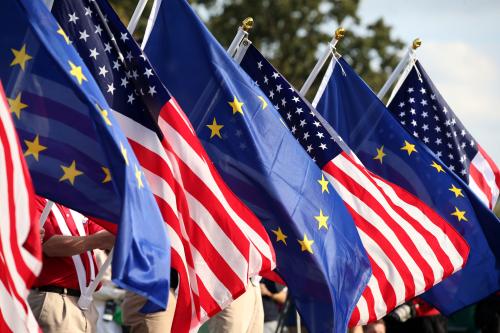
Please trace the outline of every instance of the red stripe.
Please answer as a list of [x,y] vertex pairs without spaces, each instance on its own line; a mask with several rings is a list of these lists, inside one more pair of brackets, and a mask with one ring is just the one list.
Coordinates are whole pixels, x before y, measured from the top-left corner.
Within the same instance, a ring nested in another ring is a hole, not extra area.
[[360,319],[360,315],[359,308],[357,307],[355,307],[353,311],[350,319],[348,325],[349,328],[356,326]]
[[470,163],[469,172],[474,181],[487,198],[488,202],[488,206],[491,210],[492,206],[492,191],[482,173],[477,169],[473,163]]
[[367,286],[364,291],[363,293],[363,297],[365,298],[367,304],[368,312],[368,322],[376,318],[375,307],[375,302],[371,288]]
[[[359,215],[355,220],[356,226],[365,232],[371,239],[377,243],[389,259],[394,267],[400,274],[405,286],[405,299],[415,296],[415,289],[414,278],[406,264],[399,254],[397,250],[379,229]],[[387,213],[385,209],[373,196],[346,174],[342,170],[332,163],[328,163],[325,167],[325,171],[329,173],[333,176],[347,188],[357,197],[367,205],[379,216],[383,219],[388,226],[392,230],[403,246],[408,245],[404,242],[412,242],[408,236],[393,220]],[[417,255],[418,251],[414,254]]]
[[[233,210],[264,240],[269,240],[267,233],[259,220],[237,197],[227,186],[215,168],[212,163],[208,162],[207,165],[217,185]],[[167,103],[162,109],[160,113],[160,117],[181,135],[184,139],[198,155],[201,158],[206,161],[211,161],[197,137],[192,132],[192,128],[188,127],[184,121],[170,103]],[[272,250],[272,245],[268,241],[268,245]],[[272,251],[273,256],[272,260],[274,261],[274,251]]]
[[495,177],[495,183],[498,189],[499,187],[500,189],[500,171],[495,163],[491,158],[481,146],[478,146],[479,150],[479,151],[484,158],[487,162],[491,169]]
[[195,302],[196,309],[199,309],[199,301],[197,296],[195,300],[190,288],[187,270],[178,252],[172,248],[171,257],[171,265],[175,268],[179,275],[179,286],[171,332],[188,332],[191,321],[191,307],[193,302]]
[[1,306],[0,309],[0,332],[12,332],[12,331],[9,327],[4,319],[4,316],[1,310]]

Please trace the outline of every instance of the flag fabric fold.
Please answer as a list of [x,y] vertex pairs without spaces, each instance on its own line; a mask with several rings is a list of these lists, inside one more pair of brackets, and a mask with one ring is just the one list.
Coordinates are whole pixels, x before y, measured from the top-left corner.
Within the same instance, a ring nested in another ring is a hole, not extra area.
[[269,237],[256,216],[232,193],[215,169],[185,114],[157,76],[148,60],[106,0],[83,1],[55,0],[52,11],[64,31],[82,57],[99,86],[136,155],[154,194],[169,232],[172,243],[172,266],[179,275],[179,285],[172,332],[196,331],[202,323],[225,307],[246,290],[250,277],[269,271],[275,267],[275,254]]
[[466,183],[471,189],[490,209],[494,209],[498,199],[500,190],[500,171],[494,162],[469,132],[458,118],[439,92],[418,60],[416,60],[407,75],[402,81],[387,107],[392,114],[408,132],[429,148],[452,171]]
[[36,201],[30,177],[16,133],[2,85],[0,81],[0,209],[2,216],[0,223],[0,332],[39,332],[39,327],[27,302],[28,291],[41,270],[41,243],[36,211]]
[[396,184],[416,196],[447,221],[451,229],[458,231],[470,248],[470,254],[463,269],[455,273],[422,295],[446,315],[478,301],[499,289],[500,277],[497,258],[500,253],[500,244],[496,239],[500,231],[500,223],[494,215],[471,191],[468,186],[422,144],[403,129],[372,91],[353,70],[343,58],[332,60],[315,99],[319,101],[316,109],[335,129],[366,167],[381,178]]
[[168,295],[170,259],[169,240],[157,205],[138,162],[133,152],[91,75],[72,46],[68,37],[55,20],[42,1],[6,0],[0,6],[0,26],[9,33],[3,35],[0,44],[5,55],[0,65],[0,77],[4,83],[17,133],[23,145],[24,153],[36,192],[40,195],[101,221],[117,233],[113,259],[113,281],[120,286],[147,297],[157,307],[165,309]]
[[184,0],[155,2],[154,22],[148,29],[145,51],[167,88],[173,93],[188,116],[212,160],[224,179],[232,189],[259,217],[271,238],[275,247],[278,273],[285,281],[309,332],[345,332],[353,304],[363,290],[370,275],[370,264],[347,208],[317,166],[302,148],[284,125],[272,103],[226,53]]
[[356,156],[342,141],[335,131],[318,115],[316,110],[290,85],[252,44],[243,55],[241,66],[261,88],[275,105],[290,130],[303,147],[323,171],[327,178],[345,203],[352,215],[363,244],[370,258],[373,273],[359,300],[355,299],[350,300],[356,307],[349,322],[351,326],[362,324],[380,318],[402,303],[420,294],[462,267],[467,259],[469,247],[457,231],[449,227],[448,223],[423,202],[400,187],[375,175],[365,168]]

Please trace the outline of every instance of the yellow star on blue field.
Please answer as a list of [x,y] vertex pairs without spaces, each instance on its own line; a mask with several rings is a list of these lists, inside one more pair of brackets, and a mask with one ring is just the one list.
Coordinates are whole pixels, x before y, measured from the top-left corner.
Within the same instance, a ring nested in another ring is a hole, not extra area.
[[328,186],[329,182],[328,180],[324,178],[324,174],[322,174],[322,176],[321,180],[317,180],[320,185],[321,185],[321,189],[322,193],[326,192],[329,193],[329,189]]
[[320,208],[320,213],[318,216],[314,216],[314,217],[318,222],[318,230],[320,230],[323,226],[323,228],[328,229],[328,225],[327,222],[329,218],[329,216],[323,215],[323,213],[321,209]]
[[98,109],[105,122],[108,126],[112,126],[112,124],[109,118],[108,110],[102,109],[97,103],[96,106]]
[[135,176],[137,180],[139,190],[140,189],[144,187],[142,180],[142,176],[141,178],[142,173],[136,164],[135,169]]
[[71,42],[69,38],[63,29],[59,26],[59,30],[58,28],[57,33],[61,35],[64,39],[67,44],[69,45]]
[[466,211],[461,211],[456,207],[455,206],[455,211],[450,215],[456,216],[459,222],[463,220],[466,221],[468,221],[469,220],[465,217]]
[[39,135],[36,135],[33,141],[25,140],[24,141],[27,147],[27,149],[24,153],[24,157],[33,156],[37,162],[39,159],[39,153],[47,149],[47,147],[40,144],[39,141]]
[[458,188],[453,184],[452,183],[452,187],[448,189],[455,194],[456,198],[460,197],[458,196],[464,197],[463,192],[462,194],[462,189]]
[[61,182],[65,180],[68,180],[73,186],[76,177],[81,175],[84,173],[83,172],[77,169],[76,166],[76,162],[74,159],[70,166],[66,166],[62,165],[60,166],[63,170],[64,174],[63,175],[59,180]]
[[432,162],[431,167],[435,168],[439,174],[441,172],[445,173],[445,172],[442,166],[436,162],[434,160],[433,163]]
[[276,236],[276,242],[283,242],[286,246],[286,239],[288,236],[283,233],[280,227],[276,230],[272,230],[272,231]]
[[233,115],[237,113],[241,113],[243,116],[243,112],[242,107],[244,104],[238,100],[236,96],[234,96],[234,98],[232,102],[228,102],[228,103],[232,108]]
[[10,108],[12,114],[13,112],[19,120],[20,119],[21,111],[27,107],[29,106],[21,101],[21,93],[18,93],[18,94],[15,99],[7,98]]
[[81,66],[77,66],[73,63],[70,61],[68,61],[69,64],[71,68],[70,73],[71,75],[75,77],[80,85],[81,85],[83,81],[87,81],[87,79],[83,73],[82,71],[82,67]]
[[104,180],[103,178],[102,183],[106,183],[111,181],[112,180],[111,175],[109,168],[105,167],[101,167],[105,175]]
[[206,125],[211,131],[210,139],[214,137],[215,136],[217,136],[222,139],[222,137],[220,131],[224,126],[225,125],[217,124],[215,116],[211,125]]
[[128,157],[126,148],[125,148],[121,142],[120,141],[120,146],[121,152],[123,156],[127,166],[129,165]]
[[403,150],[407,151],[408,155],[410,156],[413,152],[417,152],[416,148],[415,150],[415,145],[410,143],[409,142],[405,140],[404,142],[404,146],[400,149]]
[[268,104],[265,99],[261,96],[258,96],[259,100],[261,101],[261,105],[263,110],[267,108],[266,107],[268,106]]
[[301,251],[306,251],[312,254],[313,254],[312,245],[314,242],[314,240],[310,240],[308,239],[306,234],[304,232],[304,236],[303,240],[298,240],[298,241],[301,246]]
[[375,160],[379,160],[382,165],[383,162],[383,157],[387,155],[383,152],[384,146],[383,144],[380,148],[376,148],[377,152],[377,154],[373,159]]
[[22,48],[20,50],[12,49],[11,50],[14,55],[14,58],[10,65],[11,66],[19,65],[23,71],[24,69],[25,71],[26,62],[32,59],[30,55],[26,53],[26,44],[23,44]]

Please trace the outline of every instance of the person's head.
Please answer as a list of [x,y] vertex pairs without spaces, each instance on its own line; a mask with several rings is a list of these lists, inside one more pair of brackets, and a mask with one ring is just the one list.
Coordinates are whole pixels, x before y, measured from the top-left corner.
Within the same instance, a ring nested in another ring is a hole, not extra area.
[[363,328],[364,333],[385,333],[386,331],[386,329],[385,324],[383,320],[379,320],[375,322],[367,325]]

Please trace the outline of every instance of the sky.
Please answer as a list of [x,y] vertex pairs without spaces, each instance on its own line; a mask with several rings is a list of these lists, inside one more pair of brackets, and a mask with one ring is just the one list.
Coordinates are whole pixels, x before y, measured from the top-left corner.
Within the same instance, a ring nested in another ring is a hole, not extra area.
[[365,24],[381,17],[392,26],[394,35],[409,44],[417,37],[421,38],[423,43],[417,52],[417,57],[434,83],[453,110],[469,131],[500,167],[500,0],[421,0],[417,1],[397,0],[362,0],[359,12],[361,19]]

